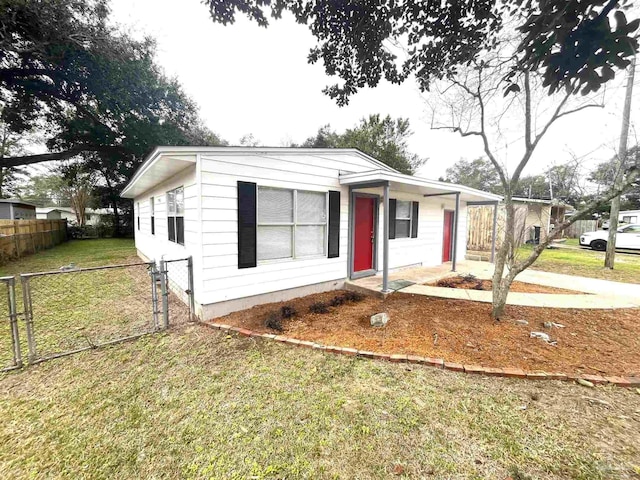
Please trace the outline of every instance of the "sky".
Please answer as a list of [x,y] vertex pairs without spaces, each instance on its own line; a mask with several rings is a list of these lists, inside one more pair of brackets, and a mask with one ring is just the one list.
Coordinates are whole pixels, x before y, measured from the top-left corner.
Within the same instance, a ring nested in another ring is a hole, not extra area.
[[[232,144],[238,144],[241,137],[250,133],[264,146],[285,146],[292,142],[301,142],[316,133],[319,127],[328,123],[338,131],[353,127],[360,119],[373,113],[408,118],[414,134],[409,141],[411,151],[430,160],[416,173],[423,177],[436,179],[445,174],[446,169],[462,158],[471,160],[483,155],[482,142],[476,137],[461,138],[458,134],[430,128],[432,115],[426,103],[436,94],[421,94],[413,81],[409,80],[399,86],[384,82],[374,89],[365,89],[354,96],[347,107],[338,107],[333,100],[323,94],[321,89],[337,80],[326,75],[321,64],[307,64],[308,51],[316,42],[306,26],[296,24],[290,16],[273,22],[266,30],[243,18],[226,27],[211,21],[206,7],[196,0],[111,0],[112,18],[134,36],[151,35],[158,43],[157,60],[168,75],[177,77],[187,93],[197,102],[206,125]],[[599,162],[611,158],[617,148],[624,95],[624,76],[621,71],[607,87],[605,108],[587,109],[558,121],[542,142],[524,173],[538,174],[555,164],[564,163],[573,156],[581,158],[588,170]],[[512,168],[518,157],[522,134],[518,119],[506,128],[507,137],[495,146],[502,160]],[[635,126],[639,111],[638,102],[632,108],[632,126],[630,144],[635,143]],[[640,74],[634,82],[640,87]]]

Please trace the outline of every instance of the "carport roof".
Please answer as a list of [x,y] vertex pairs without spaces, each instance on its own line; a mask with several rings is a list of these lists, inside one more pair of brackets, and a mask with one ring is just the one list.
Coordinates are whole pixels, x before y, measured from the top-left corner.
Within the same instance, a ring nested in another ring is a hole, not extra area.
[[390,189],[412,193],[426,195],[442,195],[460,193],[460,200],[466,202],[475,202],[498,201],[502,200],[502,196],[486,192],[461,185],[451,183],[436,181],[390,171],[380,170],[365,171],[367,172],[353,173],[340,175],[340,184],[357,188],[368,188],[377,186],[389,181]]

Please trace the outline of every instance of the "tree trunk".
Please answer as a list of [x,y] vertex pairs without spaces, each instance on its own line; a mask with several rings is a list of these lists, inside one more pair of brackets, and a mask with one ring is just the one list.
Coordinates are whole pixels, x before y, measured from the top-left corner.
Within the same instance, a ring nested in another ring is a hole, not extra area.
[[[510,268],[514,254],[515,234],[515,213],[513,205],[511,192],[506,192],[503,198],[506,216],[505,221],[504,238],[495,258],[494,273],[492,279],[492,319],[499,319],[503,314],[506,303],[508,293],[513,279]],[[507,275],[504,275],[505,267],[508,267],[509,271]]]

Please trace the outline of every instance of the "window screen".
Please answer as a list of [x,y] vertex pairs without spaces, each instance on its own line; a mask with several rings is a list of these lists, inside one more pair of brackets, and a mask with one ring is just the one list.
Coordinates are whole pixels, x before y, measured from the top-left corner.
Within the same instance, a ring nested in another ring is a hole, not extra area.
[[410,201],[403,201],[397,200],[396,205],[396,209],[395,226],[396,230],[395,234],[395,238],[409,238],[411,233],[411,219],[412,205]]
[[325,255],[327,219],[327,194],[322,192],[314,192],[264,187],[258,187],[257,256],[258,261]]

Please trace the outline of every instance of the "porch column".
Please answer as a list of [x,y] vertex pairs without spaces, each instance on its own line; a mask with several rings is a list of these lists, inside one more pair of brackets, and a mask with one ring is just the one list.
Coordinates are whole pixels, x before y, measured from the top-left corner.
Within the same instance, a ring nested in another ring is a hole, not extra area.
[[455,204],[454,219],[453,240],[452,242],[453,246],[452,251],[453,249],[452,256],[452,272],[456,272],[457,252],[458,228],[459,213],[460,201],[460,192],[455,192]]
[[491,263],[495,263],[496,243],[497,226],[498,208],[498,202],[495,202],[493,212],[493,225],[492,236],[491,259]]
[[383,202],[384,206],[383,229],[383,275],[382,292],[386,293],[389,291],[388,286],[388,275],[389,253],[389,223],[391,219],[389,217],[389,182],[386,182],[383,187]]

